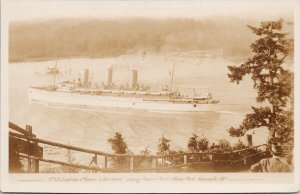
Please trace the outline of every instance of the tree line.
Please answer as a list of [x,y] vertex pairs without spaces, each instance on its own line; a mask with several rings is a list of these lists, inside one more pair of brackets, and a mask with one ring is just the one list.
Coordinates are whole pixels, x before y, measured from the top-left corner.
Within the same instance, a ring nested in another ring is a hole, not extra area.
[[248,23],[256,23],[252,21],[233,18],[221,18],[217,17],[212,19],[203,19],[199,20],[191,19],[152,19],[142,18],[85,20],[83,19],[62,19],[39,22],[14,22],[9,24],[9,62],[15,62],[33,60],[43,60],[78,57],[109,57],[140,52],[155,53],[180,51],[223,49],[223,54],[229,56],[244,56],[250,52],[247,48],[253,37],[244,26]]
[[[135,166],[138,168],[150,168],[152,160],[148,157],[152,155],[163,156],[167,156],[176,154],[189,153],[219,153],[217,154],[232,153],[236,150],[240,150],[249,147],[239,140],[235,144],[231,144],[228,140],[224,139],[220,139],[218,143],[212,142],[212,143],[205,137],[201,135],[196,134],[192,134],[189,138],[187,146],[187,150],[175,150],[171,148],[171,140],[167,138],[163,135],[158,139],[157,146],[157,151],[153,153],[151,151],[148,147],[146,147],[138,153],[139,157],[135,160]],[[123,155],[134,154],[129,148],[122,134],[118,132],[116,132],[113,137],[112,137],[107,140],[111,147],[112,151],[116,154],[125,154]],[[124,169],[128,168],[128,158],[124,157],[115,157],[111,158],[111,162],[112,168],[120,169]],[[166,161],[170,164],[181,164],[183,157],[171,157]],[[193,162],[209,160],[208,155],[204,155],[199,158],[190,158],[188,162]],[[229,157],[234,155],[220,155],[220,158]]]

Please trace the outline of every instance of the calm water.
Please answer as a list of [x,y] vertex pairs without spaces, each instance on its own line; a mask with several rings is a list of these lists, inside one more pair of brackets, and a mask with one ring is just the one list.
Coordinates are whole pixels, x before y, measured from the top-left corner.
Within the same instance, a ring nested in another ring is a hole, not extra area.
[[[163,113],[105,110],[91,110],[49,106],[42,104],[28,103],[27,89],[29,85],[51,84],[51,76],[45,75],[46,67],[54,67],[55,61],[16,63],[10,65],[9,84],[10,88],[10,121],[22,126],[29,124],[33,126],[33,131],[38,137],[82,147],[106,151],[111,151],[107,141],[116,132],[122,133],[131,151],[138,153],[147,146],[155,153],[157,149],[158,140],[162,135],[171,140],[171,148],[186,150],[188,138],[194,133],[208,137],[211,142],[221,139],[227,139],[233,143],[238,139],[229,137],[227,130],[230,126],[236,126],[240,123],[247,112],[251,112],[250,105],[254,104],[255,95],[250,78],[245,79],[240,85],[229,83],[227,65],[237,63],[220,57],[179,56],[174,58],[157,55],[147,56],[129,55],[116,58],[94,59],[82,59],[82,58],[58,61],[58,65],[63,74],[58,77],[59,81],[67,79],[77,79],[80,68],[89,68],[92,82],[105,82],[107,69],[112,66],[114,70],[114,83],[130,83],[131,68],[139,70],[139,82],[150,84],[154,87],[169,83],[170,79],[169,73],[175,61],[175,74],[174,87],[186,92],[191,91],[191,87],[203,92],[211,91],[214,97],[220,100],[220,104],[216,105],[219,111],[181,114],[177,113],[168,114]],[[266,138],[266,130],[258,130],[253,137],[255,144],[263,143]]]

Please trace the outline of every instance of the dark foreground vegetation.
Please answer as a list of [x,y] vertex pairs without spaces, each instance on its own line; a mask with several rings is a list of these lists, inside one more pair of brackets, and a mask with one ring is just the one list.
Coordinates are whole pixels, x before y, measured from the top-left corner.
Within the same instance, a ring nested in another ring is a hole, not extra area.
[[[74,150],[82,150],[82,148],[74,148],[74,146],[57,143],[39,139],[38,142],[43,142],[49,145],[56,146],[63,148],[67,148],[64,158],[51,160],[48,157],[44,158],[42,154],[36,155],[34,146],[25,144],[27,143],[15,137],[29,138],[29,136],[24,136],[14,133],[10,133],[9,144],[10,142],[9,157],[9,171],[13,173],[28,172],[58,172],[62,173],[95,172],[126,172],[130,171],[139,172],[193,172],[197,171],[202,172],[235,172],[248,170],[250,165],[262,158],[267,157],[269,153],[266,146],[251,147],[245,145],[240,141],[233,145],[225,140],[221,140],[217,143],[210,143],[207,138],[193,134],[189,139],[186,150],[175,150],[171,148],[171,141],[163,136],[157,140],[157,151],[150,150],[146,147],[138,153],[132,153],[122,134],[117,132],[108,141],[114,153],[110,154],[100,153],[100,155],[93,156],[89,164],[80,162],[80,158],[76,157]],[[39,167],[43,162],[47,162],[52,163],[52,167],[48,165]],[[26,158],[30,156],[37,157],[30,160],[24,158],[24,152]],[[93,153],[98,152],[91,150],[85,150],[86,153]],[[105,156],[105,163],[98,163],[97,160],[102,161]],[[35,166],[28,167],[28,160]]]
[[[143,171],[145,169],[151,169],[151,165],[153,164],[153,159],[151,156],[155,155],[163,158],[160,161],[160,165],[165,167],[155,170],[162,172],[191,172],[195,171],[208,172],[227,172],[248,171],[249,165],[259,161],[261,158],[268,157],[270,153],[268,151],[254,148],[252,149],[239,140],[234,144],[230,144],[227,140],[223,139],[216,143],[210,143],[208,139],[201,135],[193,134],[189,139],[187,147],[184,151],[171,149],[171,140],[166,138],[163,135],[158,141],[157,152],[153,153],[145,146],[145,149],[140,151],[138,158],[135,158],[135,169]],[[110,138],[108,142],[115,154],[121,154],[128,155],[133,154],[128,147],[125,140],[121,134],[117,132],[114,137]],[[129,158],[123,157],[116,157],[111,159],[112,168],[120,170],[128,169]],[[247,158],[247,164],[240,158],[246,157],[251,155],[255,155],[257,156]],[[185,160],[190,165],[183,165]],[[263,152],[266,153],[259,154]]]

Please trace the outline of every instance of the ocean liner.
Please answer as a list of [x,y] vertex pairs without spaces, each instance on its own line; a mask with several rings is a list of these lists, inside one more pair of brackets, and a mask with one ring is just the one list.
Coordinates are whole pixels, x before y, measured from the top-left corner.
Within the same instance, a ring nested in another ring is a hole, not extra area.
[[213,99],[212,94],[208,92],[203,95],[197,95],[194,91],[194,95],[183,95],[178,90],[174,91],[172,89],[174,66],[170,86],[165,86],[158,90],[151,89],[149,86],[138,83],[138,70],[132,70],[132,75],[131,84],[121,85],[116,85],[112,82],[113,76],[113,68],[108,69],[107,78],[106,83],[101,85],[93,84],[89,81],[89,69],[82,69],[80,72],[80,76],[77,81],[64,81],[57,84],[55,82],[55,78],[57,71],[53,72],[54,80],[53,85],[45,86],[29,86],[28,95],[30,102],[41,102],[47,104],[66,106],[78,107],[104,108],[137,110],[158,111],[185,112],[190,112],[211,111],[215,109],[215,105],[220,101]]

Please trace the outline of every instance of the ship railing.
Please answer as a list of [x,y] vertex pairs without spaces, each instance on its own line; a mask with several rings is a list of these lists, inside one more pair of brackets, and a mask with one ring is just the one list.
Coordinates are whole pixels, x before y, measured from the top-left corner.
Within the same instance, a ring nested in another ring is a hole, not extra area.
[[[268,145],[264,144],[234,151],[210,152],[198,152],[164,153],[153,155],[120,154],[115,154],[64,144],[36,137],[36,135],[32,133],[32,128],[30,125],[26,125],[25,129],[13,123],[9,122],[9,141],[19,148],[17,152],[19,157],[24,159],[23,171],[31,173],[46,172],[52,172],[51,169],[43,169],[41,163],[48,163],[62,167],[70,167],[66,169],[77,169],[81,171],[84,170],[90,172],[135,172],[142,171],[163,172],[173,170],[185,170],[190,167],[194,169],[200,168],[204,166],[209,165],[214,170],[221,168],[227,168],[231,169],[236,167],[245,168],[262,158],[269,156]],[[91,162],[88,164],[71,161],[66,158],[61,160],[49,158],[45,158],[46,153],[45,146],[50,146],[69,151],[87,154],[87,157],[91,158]]]

